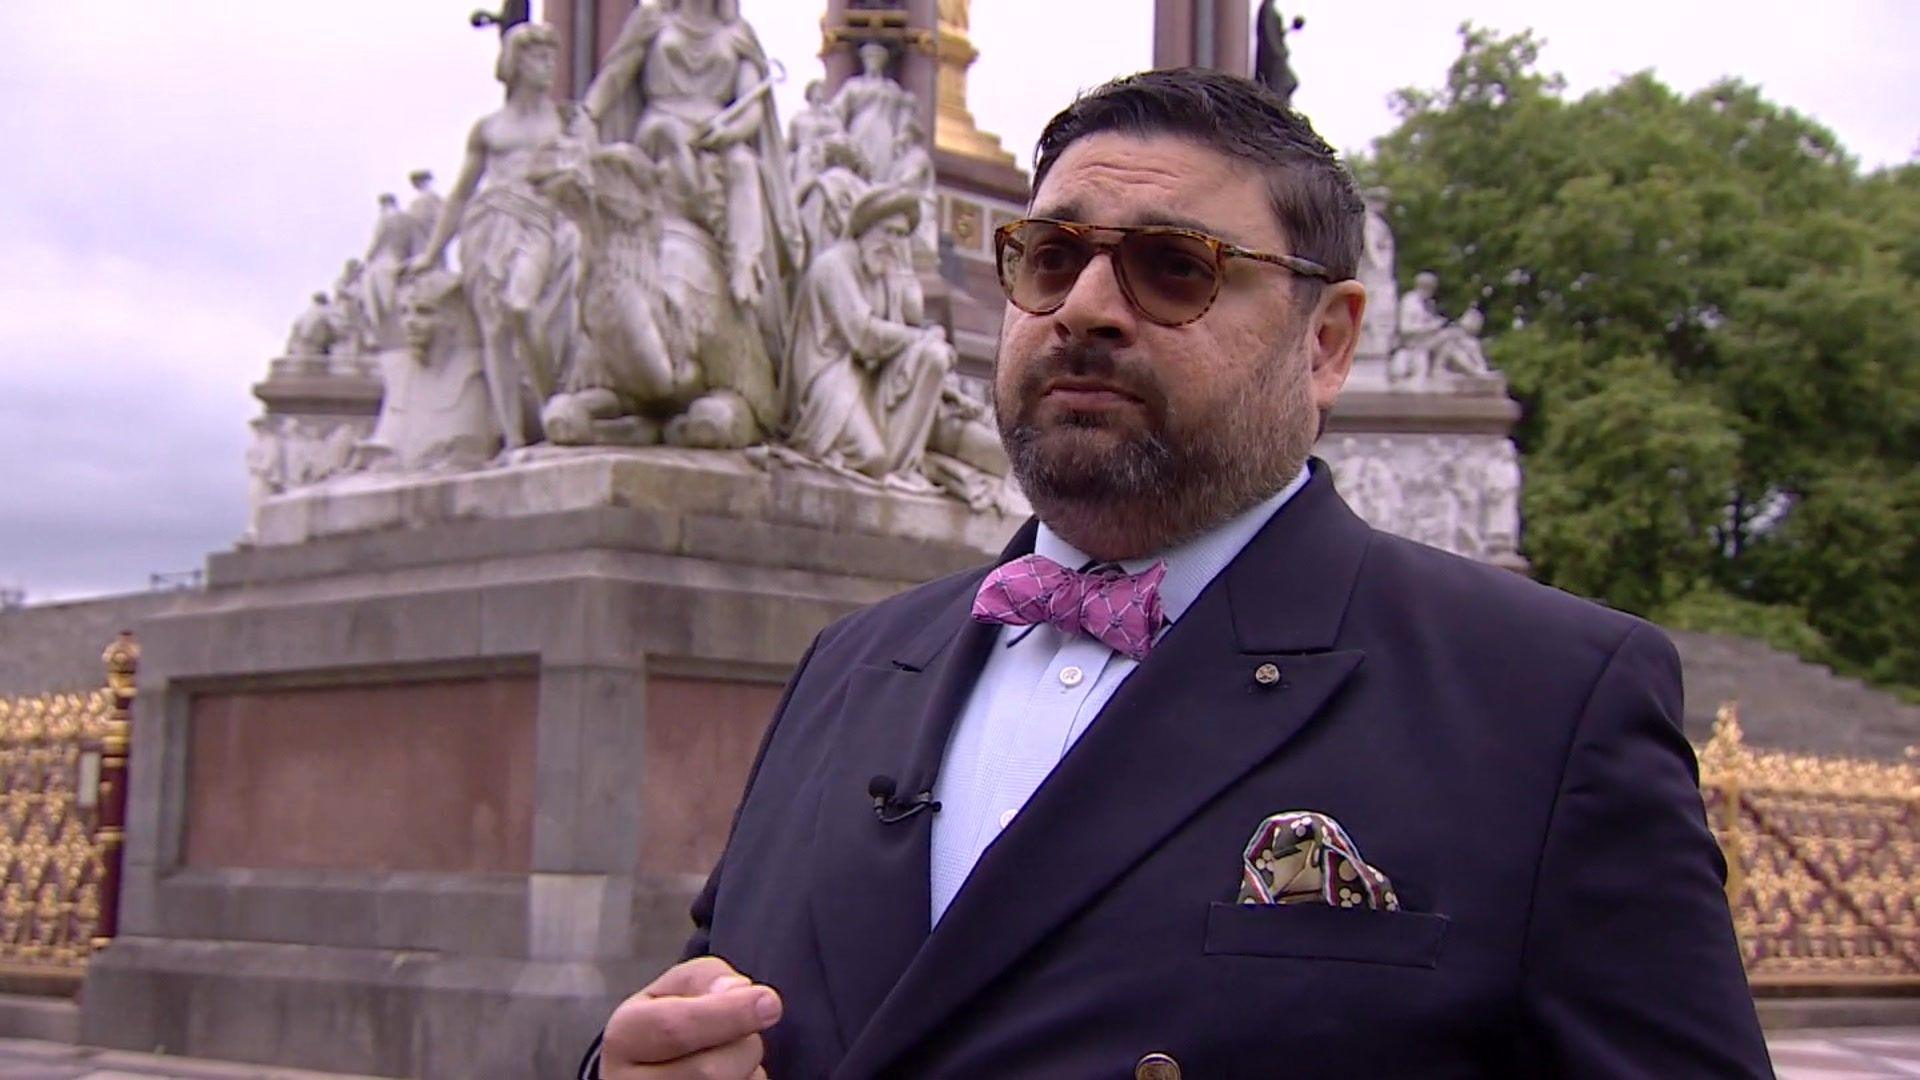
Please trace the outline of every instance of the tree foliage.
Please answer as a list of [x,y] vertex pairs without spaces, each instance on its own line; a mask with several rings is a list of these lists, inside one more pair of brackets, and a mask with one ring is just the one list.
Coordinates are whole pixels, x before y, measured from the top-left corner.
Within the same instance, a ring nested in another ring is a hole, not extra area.
[[1526,468],[1525,549],[1543,579],[1678,626],[1749,633],[1887,684],[1920,686],[1920,330],[1920,163],[1864,174],[1829,130],[1732,79],[1683,97],[1646,72],[1574,99],[1557,76],[1538,71],[1540,42],[1529,33],[1506,37],[1468,25],[1444,86],[1396,94],[1399,125],[1355,165],[1365,181],[1390,188],[1402,289],[1423,268],[1439,273],[1448,311],[1477,306],[1486,314],[1488,349],[1526,409],[1516,435]]

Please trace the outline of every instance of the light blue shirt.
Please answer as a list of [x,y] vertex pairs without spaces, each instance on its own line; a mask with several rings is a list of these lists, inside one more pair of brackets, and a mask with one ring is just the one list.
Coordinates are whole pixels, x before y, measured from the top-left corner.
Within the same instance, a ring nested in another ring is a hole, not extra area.
[[[959,716],[944,753],[934,792],[942,807],[933,817],[931,844],[931,923],[936,925],[986,849],[1017,814],[1138,664],[1092,638],[1043,625],[1004,626]],[[1308,482],[1310,472],[1305,467],[1286,488],[1226,523],[1161,556],[1167,568],[1159,593],[1169,627],[1180,619],[1207,585],[1230,563],[1268,520]],[[1041,524],[1034,552],[1075,570],[1092,561]],[[1121,563],[1130,574],[1152,566],[1154,556]]]

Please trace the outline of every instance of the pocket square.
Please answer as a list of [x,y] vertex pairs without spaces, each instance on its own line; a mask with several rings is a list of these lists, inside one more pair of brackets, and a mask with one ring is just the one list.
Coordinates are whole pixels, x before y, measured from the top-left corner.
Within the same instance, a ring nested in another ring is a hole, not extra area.
[[1388,876],[1364,862],[1357,847],[1334,818],[1319,812],[1298,810],[1279,812],[1263,820],[1244,851],[1240,904],[1292,904],[1315,903],[1338,907],[1364,907],[1389,911],[1399,911],[1399,901]]

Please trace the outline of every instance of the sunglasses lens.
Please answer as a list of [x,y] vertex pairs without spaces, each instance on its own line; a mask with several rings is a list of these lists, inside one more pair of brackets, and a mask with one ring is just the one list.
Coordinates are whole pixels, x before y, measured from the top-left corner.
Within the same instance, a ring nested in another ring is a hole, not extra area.
[[1211,246],[1194,237],[1175,233],[1133,233],[1122,239],[1118,251],[1121,273],[1141,311],[1157,321],[1177,324],[1195,319],[1209,308],[1218,288],[1218,268]]
[[1092,247],[1066,229],[1040,222],[1024,222],[1004,237],[999,250],[999,275],[1004,290],[1015,305],[1031,313],[1047,313],[1059,308],[1092,255]]

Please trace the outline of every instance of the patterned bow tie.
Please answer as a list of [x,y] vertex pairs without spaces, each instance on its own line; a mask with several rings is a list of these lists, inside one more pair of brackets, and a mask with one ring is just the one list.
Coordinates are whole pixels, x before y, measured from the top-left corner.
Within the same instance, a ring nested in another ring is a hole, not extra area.
[[1153,647],[1155,633],[1166,623],[1158,590],[1167,570],[1162,561],[1137,574],[1127,574],[1111,566],[1084,572],[1070,569],[1044,556],[1027,555],[995,568],[980,585],[971,613],[976,621],[1014,625],[1047,623],[1067,633],[1083,633],[1138,662],[1145,659]]

